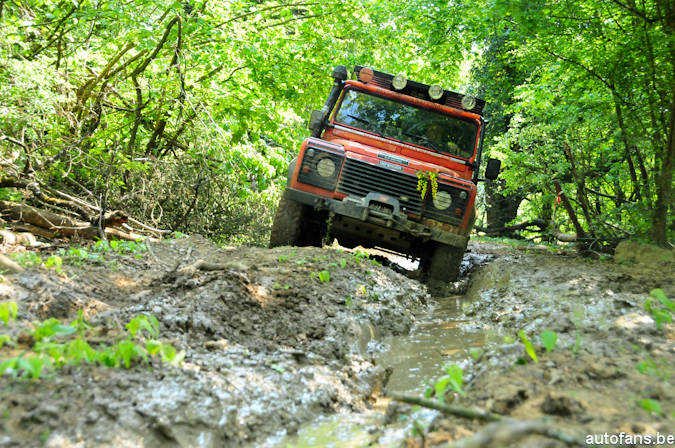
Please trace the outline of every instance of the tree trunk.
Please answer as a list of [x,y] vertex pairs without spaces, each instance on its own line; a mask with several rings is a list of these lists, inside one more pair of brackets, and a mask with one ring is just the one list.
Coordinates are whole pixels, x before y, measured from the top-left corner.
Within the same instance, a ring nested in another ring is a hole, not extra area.
[[668,139],[664,148],[656,153],[657,163],[660,163],[660,168],[655,180],[657,198],[655,204],[653,218],[653,236],[656,244],[665,247],[668,245],[667,234],[667,224],[668,210],[672,200],[672,194],[673,172],[675,168],[675,86],[674,84],[673,97],[674,101],[671,103],[669,123]]
[[488,181],[485,186],[487,215],[487,223],[486,227],[491,230],[497,230],[503,228],[517,217],[517,214],[520,203],[524,200],[524,196],[518,193],[503,195],[503,183],[500,181]]

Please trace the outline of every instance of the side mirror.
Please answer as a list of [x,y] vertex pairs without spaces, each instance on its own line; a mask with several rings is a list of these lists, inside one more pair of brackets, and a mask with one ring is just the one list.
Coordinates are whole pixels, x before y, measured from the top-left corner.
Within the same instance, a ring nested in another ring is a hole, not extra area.
[[308,126],[309,130],[314,130],[314,128],[316,124],[322,117],[322,111],[320,110],[313,110],[310,118]]
[[489,180],[496,180],[499,174],[501,165],[501,161],[499,159],[491,158],[488,161],[485,171],[485,178]]

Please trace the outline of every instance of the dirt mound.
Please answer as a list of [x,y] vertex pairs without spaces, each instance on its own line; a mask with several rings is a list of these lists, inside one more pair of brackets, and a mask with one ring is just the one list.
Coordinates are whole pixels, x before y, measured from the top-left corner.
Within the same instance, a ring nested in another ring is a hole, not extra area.
[[[259,249],[246,247],[222,249],[198,236],[152,245],[147,252],[133,255],[104,254],[105,259],[67,267],[63,276],[51,270],[33,269],[6,278],[0,286],[0,299],[17,301],[21,317],[8,331],[16,339],[28,321],[55,317],[66,321],[75,317],[80,309],[97,329],[87,336],[89,344],[110,343],[120,338],[124,324],[137,315],[155,315],[160,323],[160,338],[187,352],[181,367],[173,368],[151,359],[152,371],[140,364],[128,370],[89,366],[66,366],[52,377],[39,382],[15,381],[5,375],[0,380],[0,411],[7,413],[1,442],[32,447],[41,436],[48,446],[79,446],[80,441],[93,446],[184,446],[234,446],[281,431],[294,432],[303,421],[342,408],[356,410],[368,408],[383,386],[389,373],[366,358],[372,338],[406,333],[430,308],[425,287],[358,254],[330,249],[296,248]],[[200,260],[222,267],[211,271],[186,269]],[[29,348],[29,344],[1,348],[3,358]]]
[[[462,405],[476,406],[497,413],[524,420],[545,419],[559,430],[585,439],[587,435],[624,433],[642,435],[675,434],[674,420],[668,417],[674,410],[675,397],[671,384],[675,360],[675,326],[664,322],[660,330],[644,304],[652,290],[659,287],[671,299],[675,299],[675,271],[670,263],[660,259],[663,253],[652,248],[632,247],[632,243],[617,251],[617,257],[630,252],[636,254],[634,261],[619,264],[544,254],[521,254],[512,250],[478,272],[469,287],[465,312],[470,320],[468,326],[498,331],[508,338],[503,344],[489,347],[475,360],[469,359],[465,364],[468,398],[456,397]],[[471,432],[481,429],[481,424],[451,418],[436,420],[436,429],[450,438],[460,427]],[[540,338],[543,331],[554,331],[557,337],[556,347],[549,354]],[[559,446],[537,436],[526,438],[513,446]],[[533,344],[538,363],[527,353],[518,335],[521,330]]]

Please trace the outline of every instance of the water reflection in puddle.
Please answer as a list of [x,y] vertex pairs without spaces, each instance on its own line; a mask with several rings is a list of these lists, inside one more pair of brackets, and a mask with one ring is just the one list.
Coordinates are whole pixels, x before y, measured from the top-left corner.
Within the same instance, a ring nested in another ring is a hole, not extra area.
[[[439,377],[443,372],[442,368],[444,364],[460,363],[469,358],[469,347],[482,347],[489,342],[499,342],[500,338],[496,334],[476,329],[472,329],[469,322],[465,320],[461,310],[463,296],[456,296],[439,299],[431,320],[419,325],[408,335],[387,338],[383,340],[384,350],[375,357],[378,364],[395,367],[386,387],[392,391],[411,393],[421,393],[425,388],[425,382]],[[408,434],[410,421],[405,421],[384,427],[384,413],[388,404],[388,398],[379,400],[374,410],[361,414],[341,414],[321,417],[300,429],[297,435],[271,437],[258,448],[275,447],[295,448],[320,447],[350,448],[371,446],[388,447],[398,447]],[[423,409],[413,414],[412,419],[430,423],[436,412]]]
[[410,335],[384,338],[385,350],[375,357],[379,365],[395,367],[387,387],[391,391],[418,393],[424,390],[424,382],[441,375],[443,365],[461,362],[469,357],[469,348],[482,346],[490,342],[499,342],[497,334],[475,329],[473,331],[469,322],[464,319],[461,309],[463,296],[455,296],[439,300],[431,321],[418,325]]

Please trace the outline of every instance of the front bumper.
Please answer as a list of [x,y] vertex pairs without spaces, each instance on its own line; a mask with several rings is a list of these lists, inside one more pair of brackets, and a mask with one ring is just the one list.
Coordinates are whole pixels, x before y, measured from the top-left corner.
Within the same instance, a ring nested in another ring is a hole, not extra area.
[[[287,187],[284,192],[284,197],[291,200],[312,206],[317,210],[326,210],[334,213],[394,230],[427,240],[432,240],[453,246],[466,248],[470,237],[444,231],[411,221],[401,209],[399,201],[395,198],[377,193],[369,193],[366,198],[358,199],[345,198],[341,201],[324,197]],[[394,209],[390,214],[370,208],[371,201],[385,203]]]

